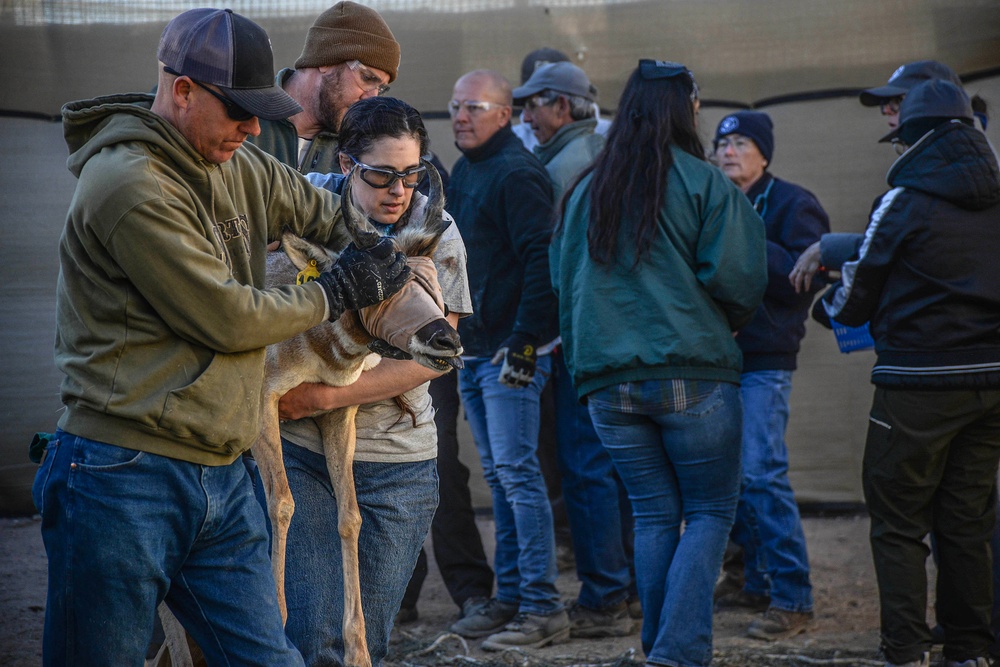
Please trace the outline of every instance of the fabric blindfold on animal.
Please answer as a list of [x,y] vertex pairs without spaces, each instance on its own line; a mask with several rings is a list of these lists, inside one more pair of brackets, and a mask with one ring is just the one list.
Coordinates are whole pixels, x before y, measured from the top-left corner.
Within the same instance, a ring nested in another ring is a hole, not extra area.
[[[402,350],[409,350],[409,340],[419,330],[432,322],[444,317],[444,305],[435,265],[430,257],[408,256],[406,261],[411,270],[411,277],[397,295],[387,300],[359,311],[361,322],[368,332]],[[392,308],[392,317],[382,317],[387,308]],[[436,311],[427,307],[430,299],[437,307]]]

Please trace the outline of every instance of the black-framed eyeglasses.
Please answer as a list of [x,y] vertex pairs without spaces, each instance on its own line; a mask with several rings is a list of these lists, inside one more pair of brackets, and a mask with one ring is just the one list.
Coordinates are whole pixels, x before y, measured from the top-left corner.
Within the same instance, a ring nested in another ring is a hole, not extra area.
[[[209,93],[221,102],[224,106],[228,117],[232,120],[238,122],[243,122],[252,119],[255,115],[237,104],[222,94],[210,88],[205,84],[187,76],[190,81]],[[163,67],[164,71],[175,76],[180,76],[182,75],[168,67]]]
[[379,189],[390,189],[398,179],[405,188],[415,188],[423,178],[426,172],[426,167],[422,165],[415,167],[404,172],[400,172],[390,169],[373,167],[361,162],[354,157],[348,154],[351,160],[358,166],[360,178],[371,187]]

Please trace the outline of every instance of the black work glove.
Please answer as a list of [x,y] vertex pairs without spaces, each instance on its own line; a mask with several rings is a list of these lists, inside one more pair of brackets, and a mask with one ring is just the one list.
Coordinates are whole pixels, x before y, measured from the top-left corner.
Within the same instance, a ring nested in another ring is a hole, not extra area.
[[405,256],[395,250],[391,239],[384,238],[370,248],[361,251],[352,243],[346,247],[331,270],[320,274],[317,281],[324,289],[329,301],[331,321],[337,320],[345,310],[356,310],[379,303],[401,289],[411,271],[405,262]]
[[514,332],[504,341],[491,360],[492,365],[503,363],[498,379],[501,384],[514,388],[523,388],[528,386],[531,382],[535,373],[537,356],[534,336],[518,332]]
[[385,340],[377,338],[368,343],[368,349],[373,352],[381,356],[397,360],[409,360],[413,359],[412,354],[392,345]]

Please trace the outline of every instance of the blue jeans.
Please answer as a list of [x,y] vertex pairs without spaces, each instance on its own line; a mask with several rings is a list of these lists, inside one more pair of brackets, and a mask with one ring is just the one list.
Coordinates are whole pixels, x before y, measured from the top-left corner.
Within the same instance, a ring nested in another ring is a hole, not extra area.
[[498,382],[501,365],[492,365],[489,358],[468,359],[459,376],[461,398],[479,454],[486,481],[491,489],[496,536],[494,567],[497,578],[497,599],[512,604],[518,604],[521,612],[548,615],[563,608],[555,584],[557,575],[553,521],[545,484],[537,456],[540,394],[550,374],[552,360],[547,356],[538,357],[536,372],[531,384],[525,388],[509,388]]
[[614,468],[611,458],[594,429],[588,408],[579,401],[568,370],[560,353],[553,355],[553,381],[555,391],[558,459],[562,478],[562,490],[571,528],[577,575],[581,583],[578,601],[582,606],[594,609],[604,609],[622,602],[633,592],[632,555],[632,525],[631,508],[622,482]]
[[42,534],[48,557],[49,574],[43,650],[44,665],[141,665],[154,628],[156,607],[163,599],[200,647],[209,664],[302,665],[302,658],[285,638],[270,565],[263,512],[254,497],[247,469],[240,459],[227,466],[198,465],[82,438],[60,431],[50,444],[33,486],[33,499],[42,516]]
[[[362,517],[359,539],[360,588],[367,635],[367,645],[373,665],[377,667],[388,652],[389,636],[404,593],[437,506],[438,480],[435,459],[409,463],[384,463],[353,461],[356,494]],[[287,538],[286,567],[287,635],[301,651],[307,665],[342,665],[344,653],[342,624],[343,616],[343,572],[337,508],[324,457],[283,439],[283,456],[295,507]]]
[[788,452],[784,438],[789,416],[792,370],[766,370],[744,373],[741,378],[741,393],[744,414],[742,443],[743,471],[741,494],[732,535],[733,540],[744,548],[746,591],[758,595],[770,595],[772,607],[789,611],[802,612],[811,611],[813,604],[806,542],[797,505],[788,478]]
[[[635,570],[644,616],[641,639],[649,664],[676,666],[708,666],[712,657],[712,595],[739,496],[741,407],[737,385],[716,382],[712,390],[678,411],[659,399],[671,381],[650,381],[613,386],[588,395],[592,421],[627,488],[635,517]],[[628,400],[623,400],[623,390],[629,390]]]

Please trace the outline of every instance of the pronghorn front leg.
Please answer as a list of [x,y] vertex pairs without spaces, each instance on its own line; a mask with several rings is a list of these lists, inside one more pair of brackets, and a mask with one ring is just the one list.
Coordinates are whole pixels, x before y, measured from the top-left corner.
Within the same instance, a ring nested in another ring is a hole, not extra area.
[[353,472],[353,463],[356,441],[355,417],[358,407],[354,406],[328,413],[317,418],[323,440],[324,453],[338,508],[338,530],[341,540],[344,598],[343,633],[346,667],[371,667],[371,659],[367,648],[365,622],[362,606],[360,586],[358,542],[362,519],[357,501]]

